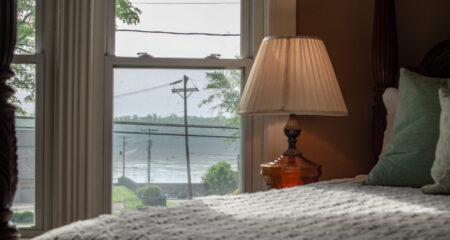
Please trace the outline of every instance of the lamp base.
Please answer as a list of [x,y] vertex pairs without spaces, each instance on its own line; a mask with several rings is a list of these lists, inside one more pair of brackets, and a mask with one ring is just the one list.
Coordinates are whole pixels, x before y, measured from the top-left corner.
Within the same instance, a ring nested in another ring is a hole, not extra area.
[[284,129],[285,134],[288,138],[289,146],[288,150],[284,152],[281,156],[272,162],[261,164],[261,173],[264,177],[269,188],[275,188],[279,189],[312,183],[317,181],[321,174],[321,166],[306,159],[302,155],[296,148],[297,137],[300,135],[301,130],[297,119],[295,115],[290,115],[289,119]]

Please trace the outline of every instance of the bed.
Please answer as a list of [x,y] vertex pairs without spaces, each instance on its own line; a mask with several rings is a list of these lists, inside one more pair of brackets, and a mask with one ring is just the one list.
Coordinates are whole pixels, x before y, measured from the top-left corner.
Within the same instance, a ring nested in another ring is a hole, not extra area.
[[236,239],[450,239],[450,202],[448,196],[434,196],[422,194],[419,189],[407,188],[396,188],[376,186],[366,186],[361,183],[366,176],[359,176],[352,179],[342,179],[316,183],[298,187],[247,194],[198,198],[172,207],[153,207],[138,211],[125,211],[118,215],[105,215],[89,220],[76,222],[46,233],[34,240],[67,239]]
[[[203,197],[169,207],[150,207],[137,211],[125,211],[117,215],[102,215],[96,218],[77,222],[55,229],[35,238],[35,240],[80,239],[269,239],[450,239],[450,196],[423,195],[418,188],[403,188],[362,185],[366,176],[362,175],[354,178],[326,181],[298,187],[247,194]],[[386,126],[386,111],[382,99],[383,92],[389,87],[396,87],[398,83],[397,44],[394,0],[376,0],[373,42],[373,73],[375,84],[375,95],[373,109],[373,157],[377,160],[382,147],[384,130]],[[450,77],[450,39],[435,46],[428,52],[419,66],[412,69],[432,77]],[[0,236],[13,236],[5,231],[11,231],[11,228],[0,228]],[[0,187],[1,196],[9,197],[10,192]],[[4,223],[9,217],[0,213],[0,223]],[[7,178],[0,172],[0,180]],[[13,165],[16,159],[10,158]],[[12,189],[16,183],[11,181]]]

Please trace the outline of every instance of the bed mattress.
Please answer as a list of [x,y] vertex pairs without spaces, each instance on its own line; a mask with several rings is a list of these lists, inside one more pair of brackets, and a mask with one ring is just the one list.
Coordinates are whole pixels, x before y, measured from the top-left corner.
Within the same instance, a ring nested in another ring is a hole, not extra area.
[[419,189],[362,185],[365,176],[359,176],[355,178],[327,181],[298,187],[247,194],[224,196],[214,196],[198,198],[170,207],[151,207],[136,211],[125,211],[118,215],[102,215],[93,219],[76,222],[48,232],[36,238],[36,240],[65,239],[131,239],[135,240],[152,239],[450,239],[450,196],[435,196],[422,194]]

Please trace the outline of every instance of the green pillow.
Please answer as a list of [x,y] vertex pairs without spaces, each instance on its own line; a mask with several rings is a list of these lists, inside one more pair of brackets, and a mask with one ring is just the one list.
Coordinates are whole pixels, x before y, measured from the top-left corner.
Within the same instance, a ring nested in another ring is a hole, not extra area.
[[440,109],[438,93],[439,88],[444,87],[448,87],[450,79],[444,79],[432,78],[421,75],[402,68],[400,71],[398,107],[392,131],[388,143],[386,153],[381,157],[376,165],[370,172],[365,182],[366,184],[371,185],[399,186],[406,187],[420,187],[433,182],[430,171],[435,157],[435,149],[439,134],[439,127]]
[[433,184],[422,187],[422,192],[426,194],[443,194],[450,195],[450,89],[441,88],[439,92],[440,102],[441,106],[440,127],[440,132],[435,154],[436,158],[431,169],[431,175],[435,183]]

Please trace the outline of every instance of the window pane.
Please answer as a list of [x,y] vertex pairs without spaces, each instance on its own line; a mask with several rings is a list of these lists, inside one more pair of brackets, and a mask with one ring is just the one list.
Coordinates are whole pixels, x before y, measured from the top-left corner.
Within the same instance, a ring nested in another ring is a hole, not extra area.
[[153,0],[118,0],[116,6],[116,56],[135,56],[139,53],[145,52],[155,57],[164,57],[203,58],[211,54],[220,54],[222,58],[235,58],[240,56],[240,38],[241,4],[239,0],[173,0],[169,1]]
[[[231,194],[237,190],[240,148],[240,119],[237,114],[240,92],[241,70],[191,70],[169,69],[122,69],[114,69],[113,170],[113,213],[125,208],[132,209],[144,205],[169,205],[185,201],[190,197],[189,185],[192,189],[192,197],[216,194]],[[185,101],[186,105],[187,126],[185,124]],[[191,184],[189,184],[188,173],[190,173]],[[188,138],[186,143],[186,129]],[[190,169],[188,172],[188,160]]]
[[12,219],[15,224],[19,226],[29,226],[34,225],[35,199],[35,113],[35,95],[36,91],[35,76],[35,64],[13,64],[12,69],[17,75],[7,83],[16,90],[15,95],[9,101],[17,106],[16,113],[16,125],[18,164],[19,179],[15,196],[12,208],[14,212]]
[[15,54],[35,54],[35,34],[36,12],[36,0],[17,0],[17,41],[16,45]]

